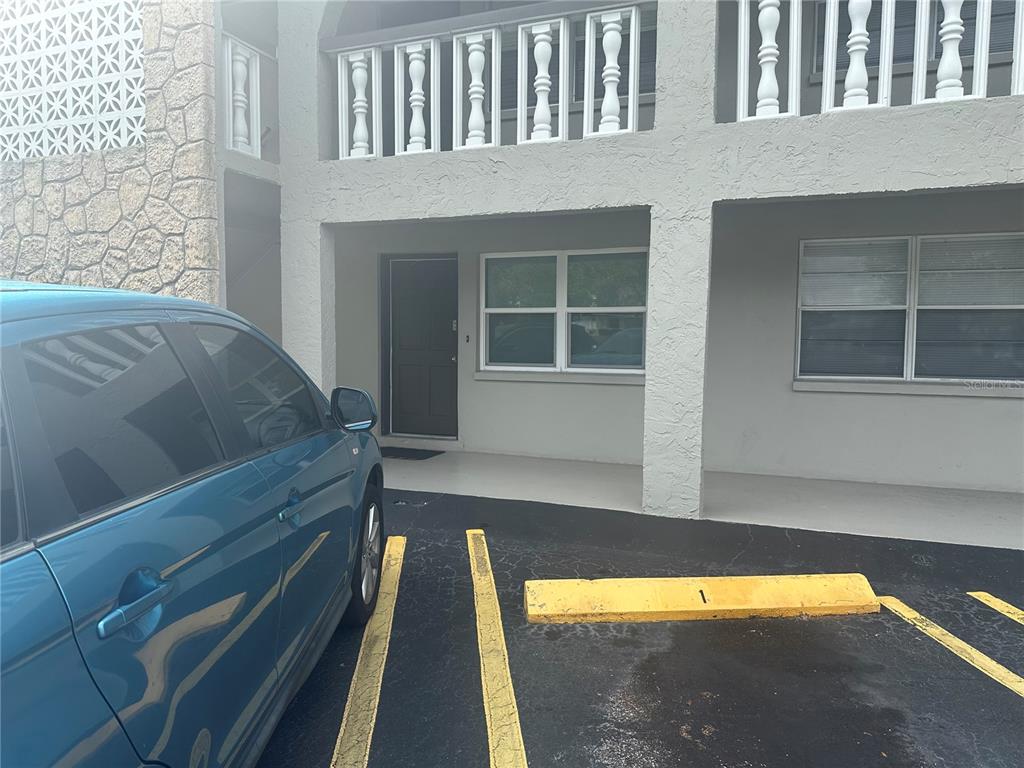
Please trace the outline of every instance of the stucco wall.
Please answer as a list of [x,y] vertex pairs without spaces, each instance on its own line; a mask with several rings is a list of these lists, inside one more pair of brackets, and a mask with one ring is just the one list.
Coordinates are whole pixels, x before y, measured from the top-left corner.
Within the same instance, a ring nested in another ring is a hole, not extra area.
[[[642,457],[643,423],[643,395],[642,378],[624,384],[622,377],[605,377],[606,384],[568,383],[566,375],[558,382],[523,381],[522,375],[502,374],[504,380],[495,380],[492,373],[479,374],[479,254],[498,251],[646,246],[648,237],[648,212],[636,210],[558,216],[443,222],[412,222],[342,226],[335,231],[338,382],[370,390],[384,409],[380,391],[379,254],[453,253],[459,257],[458,440],[446,446],[450,449],[639,464]],[[390,443],[416,445],[416,441],[391,438]]]
[[140,146],[0,164],[0,276],[48,282],[95,285],[177,294],[207,301],[217,301],[219,274],[216,225],[217,205],[213,166],[214,129],[213,4],[190,0],[145,0],[143,10],[145,101],[145,142]]
[[309,44],[315,30],[335,29],[339,3],[295,2],[279,4],[280,81],[291,84],[281,95],[283,333],[285,346],[327,387],[337,379],[335,325],[332,321],[336,296],[333,234],[321,224],[538,213],[640,206],[650,207],[650,265],[647,346],[659,353],[649,357],[644,392],[644,511],[657,514],[694,517],[699,512],[708,284],[713,202],[720,200],[843,195],[1024,183],[1024,98],[1013,97],[832,113],[792,119],[715,123],[717,5],[705,2],[662,2],[658,4],[657,99],[654,129],[636,134],[530,146],[509,146],[368,160],[330,160],[333,85],[331,59]]
[[712,259],[704,433],[704,469],[822,478],[999,490],[1024,491],[1024,399],[969,396],[967,387],[944,388],[953,395],[876,394],[793,391],[799,239],[813,238],[1017,231],[1023,226],[1024,191],[975,191],[869,199],[732,205],[716,207]]
[[[227,227],[226,232],[226,308],[249,320],[275,341],[281,341],[281,317],[280,294],[281,261],[279,239],[276,230],[259,230]],[[240,267],[233,264],[236,254],[239,259],[246,259]]]

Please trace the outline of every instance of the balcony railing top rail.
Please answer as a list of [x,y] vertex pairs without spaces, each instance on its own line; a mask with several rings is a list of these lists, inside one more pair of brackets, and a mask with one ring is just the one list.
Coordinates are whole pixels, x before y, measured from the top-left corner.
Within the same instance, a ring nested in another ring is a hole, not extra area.
[[[343,159],[385,155],[384,124],[389,122],[394,128],[393,155],[442,150],[442,71],[449,82],[450,93],[451,149],[456,150],[502,144],[501,72],[504,41],[513,40],[516,53],[516,143],[568,140],[573,80],[569,56],[575,48],[574,26],[582,22],[584,50],[582,130],[574,133],[586,137],[636,131],[638,127],[641,9],[654,7],[655,3],[569,2],[558,0],[364,33],[321,39],[320,49],[335,55],[337,63],[339,156]],[[392,100],[384,92],[384,68],[392,63]],[[604,60],[598,73],[599,47]],[[450,58],[450,73],[442,59]]]
[[[583,1],[575,0],[550,0],[544,2],[508,7],[480,13],[468,14],[395,27],[343,35],[325,36],[320,39],[319,48],[324,53],[340,53],[377,46],[389,46],[426,39],[450,40],[456,35],[472,31],[497,27],[506,27],[566,16],[578,17],[590,12],[619,8],[629,4],[622,1],[606,0]],[[653,7],[655,2],[649,0],[636,4],[642,7]]]

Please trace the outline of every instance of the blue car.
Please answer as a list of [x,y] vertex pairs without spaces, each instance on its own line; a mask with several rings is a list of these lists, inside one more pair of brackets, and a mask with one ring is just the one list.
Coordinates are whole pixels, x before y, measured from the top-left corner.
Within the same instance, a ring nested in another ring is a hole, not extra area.
[[379,448],[370,431],[378,418],[371,398],[360,390],[337,388],[328,400],[288,356],[250,324],[225,310],[186,300],[116,291],[0,282],[0,373],[3,391],[0,412],[0,658],[0,764],[6,768],[161,766],[180,768],[253,765],[292,696],[312,669],[339,622],[366,623],[375,606],[381,569],[383,473]]

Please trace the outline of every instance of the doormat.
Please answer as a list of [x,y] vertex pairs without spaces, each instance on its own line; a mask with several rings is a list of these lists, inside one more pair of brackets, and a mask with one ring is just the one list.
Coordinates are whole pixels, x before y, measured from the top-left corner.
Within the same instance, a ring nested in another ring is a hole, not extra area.
[[401,447],[383,447],[380,452],[384,458],[388,458],[419,461],[428,459],[443,454],[445,451],[407,448]]

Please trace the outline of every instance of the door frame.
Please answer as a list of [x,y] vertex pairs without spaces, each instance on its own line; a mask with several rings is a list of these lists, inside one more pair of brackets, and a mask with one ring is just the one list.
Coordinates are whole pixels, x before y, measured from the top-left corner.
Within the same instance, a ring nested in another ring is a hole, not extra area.
[[[379,257],[380,335],[380,399],[381,435],[422,439],[454,441],[459,439],[458,398],[458,344],[456,344],[456,427],[454,435],[426,435],[392,432],[392,346],[391,299],[392,263],[406,261],[449,260],[455,263],[455,283],[457,306],[457,322],[461,324],[458,316],[461,312],[459,257],[458,252],[444,252],[440,253],[381,253]],[[457,326],[457,333],[462,331]]]

